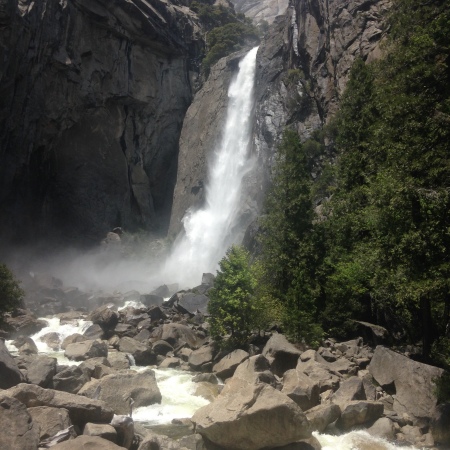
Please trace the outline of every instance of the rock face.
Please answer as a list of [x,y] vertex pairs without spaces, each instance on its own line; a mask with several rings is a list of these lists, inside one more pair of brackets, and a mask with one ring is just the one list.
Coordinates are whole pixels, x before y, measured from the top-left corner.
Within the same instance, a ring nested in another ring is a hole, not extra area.
[[191,82],[197,69],[194,62],[202,47],[196,16],[178,2],[158,0],[150,2],[118,0],[69,0],[61,2],[37,2],[9,0],[1,2],[0,55],[0,149],[0,206],[7,220],[1,223],[3,237],[46,236],[56,232],[60,236],[97,241],[115,226],[167,227],[175,178],[179,136],[184,115],[192,96]]
[[196,426],[196,430],[209,440],[223,448],[239,450],[254,450],[287,444],[312,436],[308,421],[298,405],[282,393],[265,383],[252,383],[234,376],[226,385],[219,397],[213,402],[197,411],[192,419]]
[[[243,181],[243,191],[237,223],[242,230],[242,237],[247,228],[247,243],[251,241],[253,230],[252,224],[261,210],[267,187],[270,181],[275,152],[286,125],[295,126],[303,141],[328,121],[337,108],[339,98],[345,87],[352,62],[359,56],[367,60],[376,58],[380,53],[379,44],[384,32],[383,24],[384,14],[389,8],[390,0],[323,0],[315,1],[293,0],[285,14],[275,18],[258,51],[255,98],[256,102],[252,152],[255,164]],[[198,92],[186,115],[180,140],[180,151],[177,180],[169,229],[170,235],[176,235],[181,229],[181,219],[189,208],[197,209],[204,200],[204,187],[207,182],[207,162],[221,133],[227,100],[226,91],[239,54],[219,61],[202,89]],[[258,19],[258,14],[266,8],[274,8],[281,11],[285,3],[281,0],[235,0],[236,9]]]
[[16,399],[2,393],[0,400],[0,424],[2,432],[0,434],[0,448],[5,449],[37,450],[39,441],[39,426],[33,423],[32,419],[24,404]]
[[436,406],[437,402],[433,387],[435,386],[434,380],[439,379],[442,375],[444,371],[439,368],[414,361],[402,355],[384,347],[378,346],[375,351],[371,362],[369,366],[369,370],[376,382],[394,397],[393,409],[400,415],[406,413],[413,417],[414,422],[420,423],[424,418],[428,418]]
[[213,154],[215,148],[220,141],[228,103],[228,89],[232,76],[237,69],[239,60],[244,54],[240,53],[222,59],[212,67],[208,79],[196,95],[193,102],[187,111],[183,124],[180,139],[177,180],[175,188],[169,231],[169,235],[177,235],[181,230],[182,225],[181,220],[188,208],[197,208],[203,205],[204,198],[204,188],[208,181],[207,176],[208,163]]
[[24,378],[12,356],[11,356],[6,347],[3,340],[0,340],[0,389],[7,389],[11,387],[24,381]]
[[[251,199],[257,200],[255,210],[260,211],[266,188],[270,181],[274,157],[284,129],[288,124],[297,129],[302,140],[309,138],[313,132],[327,123],[337,109],[339,99],[345,88],[352,63],[359,56],[366,60],[374,59],[380,55],[379,44],[384,34],[383,20],[390,4],[390,0],[323,0],[313,1],[293,0],[285,15],[276,18],[258,52],[254,138],[253,152],[258,162],[248,178],[244,200]],[[246,238],[250,244],[254,229],[249,227]]]
[[270,24],[274,21],[275,17],[281,14],[284,14],[289,4],[289,0],[233,0],[234,7],[236,12],[245,14],[245,16],[250,18],[257,24],[265,21]]

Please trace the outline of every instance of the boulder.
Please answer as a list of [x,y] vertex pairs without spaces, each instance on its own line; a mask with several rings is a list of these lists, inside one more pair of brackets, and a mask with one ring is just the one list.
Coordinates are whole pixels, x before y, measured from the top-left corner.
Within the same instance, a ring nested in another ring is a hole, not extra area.
[[56,373],[57,363],[56,359],[48,356],[42,355],[36,355],[26,359],[27,378],[29,382],[40,386],[46,388],[52,386],[52,379]]
[[86,450],[90,449],[94,450],[123,450],[123,447],[119,446],[108,440],[97,436],[80,435],[74,439],[57,444],[51,447],[54,450]]
[[339,389],[331,396],[331,400],[333,403],[340,404],[355,400],[366,400],[366,397],[363,382],[360,378],[356,377],[351,377],[341,383]]
[[39,426],[40,432],[40,440],[48,439],[60,431],[70,427],[72,424],[67,410],[63,408],[58,408],[42,406],[28,408],[28,411],[32,418],[34,424]]
[[363,337],[364,341],[374,347],[378,345],[386,345],[392,343],[392,337],[387,329],[381,326],[361,321],[353,321],[357,325],[357,329],[361,336]]
[[270,363],[263,355],[259,354],[251,357],[246,360],[238,366],[235,372],[233,377],[235,377],[246,380],[249,384],[250,383],[260,382],[269,384],[273,387],[277,387],[278,383],[275,377],[270,370]]
[[304,412],[320,403],[320,383],[315,382],[306,375],[305,374],[294,369],[289,369],[283,376],[283,385],[282,392],[294,401]]
[[130,361],[126,354],[118,351],[109,351],[107,359],[110,364],[111,367],[116,370],[129,369],[130,367]]
[[74,333],[74,334],[68,336],[62,341],[61,346],[61,350],[65,350],[68,345],[74,343],[82,342],[88,340],[88,338],[78,333]]
[[185,343],[191,348],[194,349],[198,347],[199,341],[193,330],[187,326],[182,324],[176,323],[171,323],[163,325],[159,333],[158,339],[165,340],[176,349]]
[[305,362],[299,361],[296,367],[296,370],[305,374],[309,377],[315,382],[319,383],[321,393],[331,389],[334,390],[338,387],[340,382],[342,378],[341,374],[330,369],[328,363],[323,364],[312,359]]
[[206,364],[212,363],[215,354],[214,345],[206,345],[202,347],[201,346],[198,350],[194,350],[190,355],[188,361],[189,366],[194,370],[201,370]]
[[118,323],[114,329],[114,334],[115,334],[120,337],[133,337],[137,332],[136,328],[132,325],[127,323]]
[[179,358],[175,357],[167,357],[169,358],[165,358],[158,366],[160,368],[175,368],[180,366],[181,365],[181,361]]
[[53,388],[56,390],[68,392],[73,394],[77,394],[78,392],[90,379],[87,374],[83,371],[81,367],[77,366],[69,366],[56,374],[53,378]]
[[228,378],[232,376],[239,365],[244,361],[249,358],[249,353],[241,349],[237,349],[228,354],[224,357],[217,363],[213,367],[213,371],[217,377],[223,380]]
[[117,442],[117,433],[114,427],[108,424],[87,423],[84,428],[83,435],[92,436],[97,436],[107,440],[116,444]]
[[384,347],[378,346],[375,351],[371,362],[368,369],[376,381],[385,391],[394,396],[393,410],[400,415],[407,412],[413,419],[414,423],[429,422],[430,415],[437,405],[437,399],[435,393],[435,380],[440,379],[444,372],[442,369],[432,366],[414,361],[402,355]]
[[93,379],[80,389],[79,394],[91,398],[97,398],[102,401],[118,415],[125,415],[130,414],[132,401],[135,408],[143,406],[147,406],[161,402],[161,394],[157,385],[154,370],[148,369],[143,372],[138,373],[130,371],[107,375],[98,380]]
[[156,306],[160,306],[163,304],[164,300],[163,296],[152,294],[146,294],[140,296],[140,302],[146,306],[147,307]]
[[311,436],[310,426],[299,406],[284,394],[265,383],[251,383],[234,375],[225,386],[222,392],[215,401],[199,409],[194,415],[192,420],[196,425],[196,431],[208,440],[221,447],[237,450],[255,450],[285,445]]
[[218,384],[219,382],[217,378],[214,374],[210,373],[202,373],[195,375],[192,379],[192,381],[197,383],[200,382],[206,382],[214,384]]
[[152,348],[155,354],[164,356],[168,353],[173,351],[173,347],[167,342],[163,340],[158,340],[160,341],[157,341],[152,344]]
[[96,340],[89,340],[85,341],[74,343],[67,345],[65,351],[65,355],[68,359],[78,361],[84,361],[84,360],[96,357],[107,357],[108,353],[108,348],[106,343],[102,341]]
[[130,337],[122,337],[119,342],[118,348],[120,352],[132,355],[136,365],[154,365],[156,362],[156,356],[151,347],[145,343],[140,342]]
[[59,408],[64,408],[68,410],[72,423],[77,424],[84,424],[90,421],[95,422],[110,422],[113,416],[113,411],[103,402],[99,400],[89,399],[85,397],[51,389],[45,389],[36,385],[24,384],[22,383],[3,392],[4,395],[15,398],[21,402],[27,407],[44,406]]
[[[167,318],[166,314],[163,311],[160,306],[151,306],[148,310],[149,320],[150,318],[150,323],[158,322],[162,320],[166,320]],[[139,330],[139,326],[138,324],[138,328]]]
[[93,323],[98,325],[105,331],[113,329],[117,325],[119,321],[119,312],[115,311],[106,305],[105,305],[98,308],[91,313],[88,317]]
[[369,427],[366,430],[369,434],[376,437],[385,439],[389,441],[395,440],[396,430],[393,421],[386,417],[382,417],[377,420]]
[[43,335],[39,338],[40,341],[45,343],[48,347],[54,351],[58,351],[60,349],[61,345],[61,339],[59,334],[55,332],[50,332]]
[[35,316],[28,311],[23,311],[23,314],[18,315],[14,317],[6,317],[6,323],[9,329],[13,330],[9,334],[10,339],[14,338],[20,335],[25,335],[27,336],[35,334],[48,325],[48,323],[44,320],[37,319]]
[[0,393],[0,448],[7,450],[37,450],[39,442],[39,426],[33,422],[31,417],[25,405],[14,397],[8,395],[8,390]]
[[276,375],[281,376],[283,375],[285,371],[295,368],[302,352],[289,342],[284,335],[276,333],[272,335],[262,351],[262,355],[265,356],[271,365],[271,369]]
[[7,389],[25,381],[25,379],[23,375],[19,369],[14,359],[11,355],[7,349],[3,340],[0,340],[0,389]]
[[182,313],[195,314],[199,312],[206,315],[209,301],[209,297],[203,294],[198,294],[190,292],[183,294],[176,304],[176,308]]
[[369,422],[373,422],[381,417],[384,409],[383,404],[379,402],[361,401],[353,401],[340,405],[341,411],[341,415],[336,424],[337,427],[342,430],[348,430],[356,426],[364,424]]
[[214,400],[219,395],[220,391],[220,386],[217,384],[215,384],[207,382],[198,382],[195,391],[194,395],[204,398],[210,402]]
[[330,363],[326,363],[328,364],[328,368],[334,372],[344,375],[356,375],[359,369],[358,366],[354,363],[345,358],[340,358],[335,361]]
[[37,355],[38,353],[38,349],[33,339],[29,337],[23,337],[25,338],[21,338],[21,342],[19,346],[15,345],[19,348],[18,349],[19,354],[24,355]]
[[89,340],[100,340],[105,338],[106,337],[105,332],[101,326],[97,324],[92,324],[84,331],[83,335]]
[[318,405],[312,408],[305,412],[307,418],[313,431],[324,432],[328,425],[336,421],[340,416],[341,411],[339,406],[334,404],[329,404],[327,405]]
[[98,379],[104,376],[115,372],[110,363],[108,359],[103,357],[98,358],[93,358],[83,361],[78,367],[86,374],[88,378],[96,378]]

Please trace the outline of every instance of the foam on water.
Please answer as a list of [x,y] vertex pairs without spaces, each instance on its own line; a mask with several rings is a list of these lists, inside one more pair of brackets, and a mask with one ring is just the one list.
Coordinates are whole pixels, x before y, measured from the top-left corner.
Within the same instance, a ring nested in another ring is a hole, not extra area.
[[337,436],[333,435],[322,434],[315,432],[313,434],[318,440],[322,446],[322,450],[400,450],[418,450],[414,447],[410,446],[405,446],[399,447],[383,439],[374,437],[369,434],[366,431],[361,430],[357,431],[354,431]]
[[191,373],[174,369],[154,369],[156,376],[157,383],[162,395],[162,403],[144,407],[137,408],[133,413],[133,419],[137,421],[144,422],[149,425],[157,425],[170,424],[173,419],[189,418],[201,407],[206,405],[210,402],[201,397],[194,395],[197,384],[192,381],[193,375]]

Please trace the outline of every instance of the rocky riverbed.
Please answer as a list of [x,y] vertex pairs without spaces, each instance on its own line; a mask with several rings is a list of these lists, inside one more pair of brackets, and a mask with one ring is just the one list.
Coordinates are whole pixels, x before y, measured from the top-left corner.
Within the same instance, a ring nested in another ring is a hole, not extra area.
[[[254,335],[247,347],[227,352],[218,350],[209,336],[207,316],[208,290],[213,286],[214,276],[205,274],[200,285],[190,290],[176,292],[176,286],[164,286],[145,294],[135,291],[114,294],[85,292],[69,287],[50,275],[34,274],[27,284],[27,309],[9,317],[0,342],[0,448],[23,450],[45,448],[77,450],[84,448],[107,449],[123,448],[143,450],[168,449],[252,450],[278,448],[287,449],[390,449],[393,444],[421,448],[450,448],[450,414],[448,405],[437,405],[433,383],[443,375],[441,369],[414,361],[404,353],[387,348],[388,337],[386,330],[360,323],[361,337],[345,342],[328,339],[316,350],[293,344],[274,330]],[[185,402],[187,409],[166,411],[168,395]],[[170,425],[172,438],[162,435],[160,424]],[[174,381],[180,375],[184,376],[184,385]]]

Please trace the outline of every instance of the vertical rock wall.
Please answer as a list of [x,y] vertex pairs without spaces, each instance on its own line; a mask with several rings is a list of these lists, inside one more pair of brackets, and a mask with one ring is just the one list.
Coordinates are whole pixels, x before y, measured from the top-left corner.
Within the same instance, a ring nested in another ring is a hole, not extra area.
[[276,19],[260,48],[258,55],[258,63],[255,124],[254,131],[254,153],[259,162],[252,178],[257,181],[248,185],[247,197],[257,200],[260,212],[265,190],[270,181],[274,157],[284,129],[288,126],[296,128],[302,140],[309,138],[314,131],[325,125],[337,110],[340,97],[344,91],[352,64],[358,56],[367,61],[378,58],[381,53],[380,44],[385,32],[384,22],[390,6],[390,0],[292,0],[286,15]]
[[186,7],[161,0],[40,0],[0,0],[0,209],[2,213],[0,232],[4,238],[22,241],[26,238],[57,237],[86,241],[97,240],[114,226],[165,230],[168,226],[177,166],[178,142],[184,115],[192,99],[191,81],[196,75],[196,60],[203,46],[195,16]]

